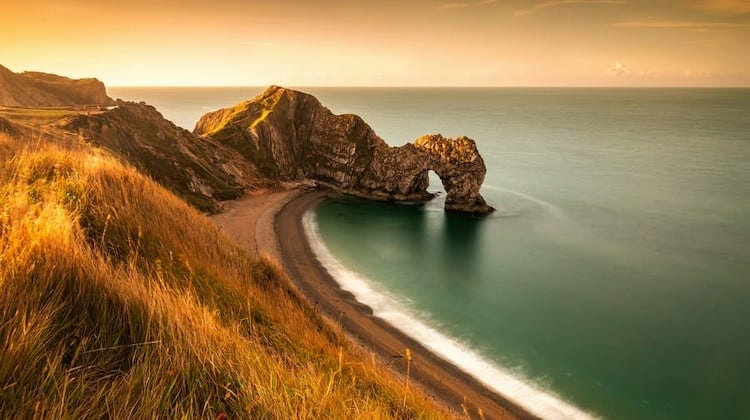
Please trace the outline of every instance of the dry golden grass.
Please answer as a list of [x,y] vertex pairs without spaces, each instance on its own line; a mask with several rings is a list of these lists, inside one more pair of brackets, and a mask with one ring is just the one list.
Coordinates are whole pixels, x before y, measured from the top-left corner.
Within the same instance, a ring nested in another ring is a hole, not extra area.
[[83,148],[22,140],[0,135],[0,414],[4,417],[42,417],[67,418],[215,417],[225,412],[229,417],[308,418],[342,418],[435,417],[444,415],[419,392],[409,391],[389,371],[352,348],[300,300],[271,263],[250,261],[242,251],[234,247],[205,217],[145,177],[100,152]]
[[36,108],[4,107],[0,105],[0,115],[19,123],[32,126],[38,126],[51,123],[60,119],[80,114],[90,114],[102,112],[93,108],[81,107],[58,107]]

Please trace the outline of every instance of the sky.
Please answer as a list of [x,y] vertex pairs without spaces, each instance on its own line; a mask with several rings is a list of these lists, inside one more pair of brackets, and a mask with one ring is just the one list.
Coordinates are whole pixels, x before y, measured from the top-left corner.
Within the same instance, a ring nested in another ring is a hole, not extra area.
[[750,0],[400,0],[355,1],[335,0],[208,0],[0,0],[0,63],[14,71],[43,71],[74,77],[97,77],[110,86],[259,86],[273,84],[292,86],[750,86]]

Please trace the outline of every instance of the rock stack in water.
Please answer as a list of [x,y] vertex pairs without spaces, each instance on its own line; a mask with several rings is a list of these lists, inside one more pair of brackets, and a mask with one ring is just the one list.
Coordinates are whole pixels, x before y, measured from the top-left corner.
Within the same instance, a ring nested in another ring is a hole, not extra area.
[[427,191],[429,182],[428,171],[433,170],[440,178],[447,193],[445,209],[478,214],[487,214],[495,209],[486,204],[479,191],[485,176],[486,168],[474,141],[468,138],[447,139],[439,135],[425,136],[399,147],[390,147],[357,115],[335,115],[311,95],[273,85],[256,98],[203,116],[197,124],[194,133],[232,147],[252,163],[263,176],[280,181],[313,180],[349,194],[380,201],[422,201],[432,197]]

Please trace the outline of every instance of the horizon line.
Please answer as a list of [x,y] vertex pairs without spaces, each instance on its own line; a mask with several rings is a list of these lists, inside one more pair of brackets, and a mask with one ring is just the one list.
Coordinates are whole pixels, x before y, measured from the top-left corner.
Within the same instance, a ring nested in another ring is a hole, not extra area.
[[245,85],[152,85],[105,85],[107,89],[112,88],[266,88],[272,86],[276,86],[295,89],[300,88],[352,88],[375,89],[482,89],[505,88],[519,88],[523,89],[540,88],[570,89],[585,88],[630,89],[628,88],[681,89],[687,88],[696,89],[750,89],[750,83],[733,85],[488,85],[484,86],[468,85],[430,85],[426,86],[420,85],[416,86],[402,85],[282,85],[273,83],[256,85],[251,84]]

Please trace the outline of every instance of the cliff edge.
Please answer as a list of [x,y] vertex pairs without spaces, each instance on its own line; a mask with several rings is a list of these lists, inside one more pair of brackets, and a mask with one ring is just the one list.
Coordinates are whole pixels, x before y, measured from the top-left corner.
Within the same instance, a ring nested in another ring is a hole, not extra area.
[[429,183],[428,171],[433,170],[440,178],[447,193],[445,209],[486,215],[495,209],[486,204],[479,191],[487,170],[474,141],[468,138],[448,139],[438,135],[425,136],[399,147],[391,147],[382,139],[357,115],[336,115],[326,108],[312,95],[273,85],[255,99],[204,115],[197,123],[194,134],[232,147],[253,164],[263,176],[280,181],[294,181],[313,180],[347,193],[370,199],[385,201],[421,201],[433,197],[427,190]]
[[92,78],[80,79],[73,79],[48,73],[34,72],[15,73],[0,64],[0,106],[21,107],[43,107],[66,106],[99,105],[108,105],[112,103],[112,99],[107,96],[105,86],[101,81]]
[[120,101],[117,106],[108,111],[99,113],[82,113],[61,119],[52,125],[56,128],[78,136],[86,142],[108,150],[136,167],[202,211],[217,212],[217,201],[234,199],[264,183],[252,164],[233,149],[222,145],[210,139],[202,139],[166,120],[154,107],[144,104]]

